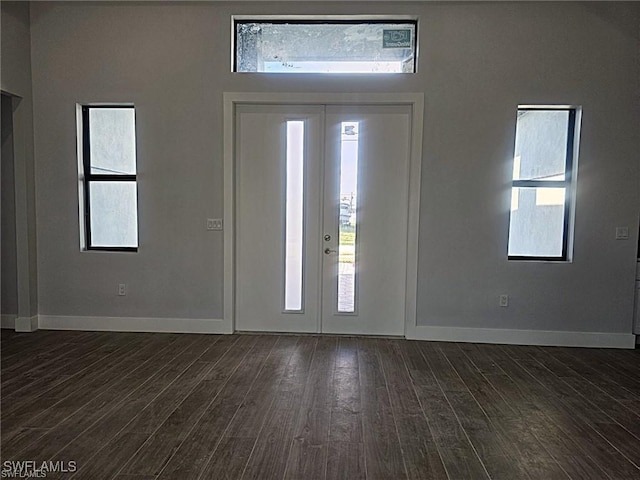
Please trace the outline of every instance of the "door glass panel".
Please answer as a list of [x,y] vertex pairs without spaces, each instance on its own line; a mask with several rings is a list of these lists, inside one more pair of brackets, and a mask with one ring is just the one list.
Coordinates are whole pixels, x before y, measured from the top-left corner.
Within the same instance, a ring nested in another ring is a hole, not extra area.
[[287,121],[286,150],[286,196],[285,219],[285,311],[303,311],[303,255],[304,193],[304,121]]
[[356,302],[356,230],[357,194],[359,131],[359,122],[342,122],[341,127],[340,189],[339,200],[339,246],[337,312],[342,313],[354,313]]

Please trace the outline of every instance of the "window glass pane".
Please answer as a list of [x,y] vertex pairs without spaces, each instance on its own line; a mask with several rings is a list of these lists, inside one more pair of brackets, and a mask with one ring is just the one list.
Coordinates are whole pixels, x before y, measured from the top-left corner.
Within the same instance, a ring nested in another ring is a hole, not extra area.
[[90,213],[91,247],[138,247],[137,213],[136,182],[108,182],[92,181],[90,185]]
[[136,174],[135,124],[135,112],[133,108],[89,108],[91,174]]
[[304,121],[287,121],[286,177],[285,258],[285,310],[301,311],[303,307],[303,282],[304,198]]
[[236,71],[241,72],[337,73],[413,73],[415,69],[416,24],[411,22],[367,23],[366,21],[314,23],[297,22],[293,20],[289,23],[278,22],[236,21]]
[[568,134],[569,110],[519,110],[517,118],[516,140],[515,147],[513,180],[565,180],[566,159]]
[[508,255],[513,256],[546,257],[561,257],[563,253],[564,219],[565,212],[564,201],[566,188],[516,188],[512,188],[512,203],[509,236]]
[[340,236],[339,240],[338,291],[338,313],[351,313],[355,312],[356,291],[355,287],[356,275],[356,230],[357,194],[359,136],[359,122],[343,122],[341,128],[340,198],[339,209],[339,220]]

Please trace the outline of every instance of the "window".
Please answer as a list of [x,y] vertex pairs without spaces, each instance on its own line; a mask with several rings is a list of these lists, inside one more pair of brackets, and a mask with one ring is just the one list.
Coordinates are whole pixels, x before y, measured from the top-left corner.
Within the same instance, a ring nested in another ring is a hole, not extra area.
[[304,129],[305,121],[286,121],[286,197],[285,220],[285,311],[303,312],[303,286],[304,204],[304,140],[305,136]]
[[516,135],[512,180],[511,207],[508,248],[508,258],[514,260],[553,260],[564,261],[570,259],[570,229],[575,193],[575,154],[577,142],[577,109],[566,107],[520,107],[517,112]]
[[340,232],[339,247],[337,309],[337,313],[356,313],[356,299],[357,235],[358,164],[359,156],[359,138],[360,122],[355,121],[341,122],[340,182],[339,225]]
[[333,17],[329,19],[269,17],[247,19],[235,16],[234,21],[235,42],[233,72],[298,73],[414,73],[416,68],[417,20],[373,19],[367,20],[345,17]]
[[133,106],[123,105],[109,105],[107,106],[81,106],[81,141],[79,150],[81,158],[81,202],[82,210],[81,223],[84,235],[82,246],[86,250],[136,251],[138,246],[136,159],[135,110]]

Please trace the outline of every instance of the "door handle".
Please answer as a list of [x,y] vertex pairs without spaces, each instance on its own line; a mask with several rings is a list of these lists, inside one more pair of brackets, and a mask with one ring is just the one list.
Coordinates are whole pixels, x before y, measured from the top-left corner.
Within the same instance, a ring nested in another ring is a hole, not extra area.
[[324,251],[324,253],[328,255],[328,254],[335,253],[336,253],[336,250],[331,249],[329,248],[325,248]]

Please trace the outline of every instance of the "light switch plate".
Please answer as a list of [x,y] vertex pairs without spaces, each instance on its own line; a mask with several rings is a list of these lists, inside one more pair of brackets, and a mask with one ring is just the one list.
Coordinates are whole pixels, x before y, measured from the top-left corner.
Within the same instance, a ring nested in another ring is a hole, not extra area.
[[223,230],[223,219],[219,218],[215,218],[211,219],[207,219],[207,230],[216,230],[218,231]]

